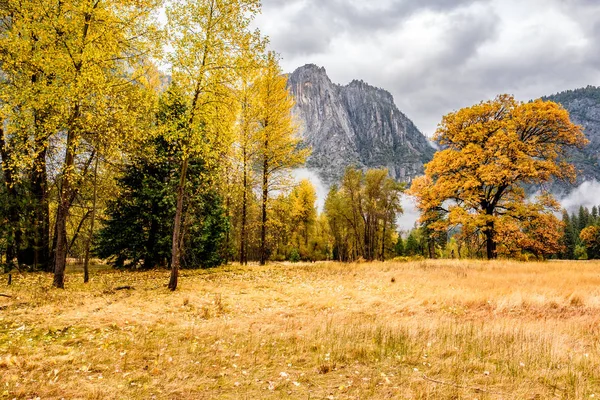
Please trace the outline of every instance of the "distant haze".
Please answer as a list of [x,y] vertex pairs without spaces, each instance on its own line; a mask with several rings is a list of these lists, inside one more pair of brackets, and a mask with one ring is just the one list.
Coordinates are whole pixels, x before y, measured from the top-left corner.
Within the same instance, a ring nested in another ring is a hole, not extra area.
[[315,188],[317,196],[317,206],[319,213],[323,212],[325,200],[327,196],[329,188],[324,184],[320,178],[315,172],[310,170],[306,168],[299,168],[292,171],[292,175],[294,179],[297,183],[304,179],[308,179],[312,183]]

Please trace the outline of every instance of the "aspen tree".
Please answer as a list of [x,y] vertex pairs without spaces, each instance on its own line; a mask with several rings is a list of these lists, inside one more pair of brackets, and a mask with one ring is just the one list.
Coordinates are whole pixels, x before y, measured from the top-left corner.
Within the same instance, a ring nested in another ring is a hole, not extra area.
[[268,258],[267,240],[268,202],[271,191],[281,184],[285,174],[295,167],[303,163],[311,150],[300,148],[301,142],[297,135],[298,127],[293,119],[292,112],[294,100],[287,88],[287,78],[282,73],[274,53],[269,53],[267,63],[257,83],[258,91],[258,100],[260,111],[260,139],[259,164],[261,179],[261,205],[260,264],[264,265]]
[[[63,288],[65,267],[68,248],[67,225],[71,207],[87,174],[95,152],[95,146],[102,144],[107,153],[117,149],[145,131],[144,117],[153,106],[154,92],[146,75],[151,64],[148,60],[158,54],[159,32],[153,22],[160,0],[114,0],[18,1],[6,0],[2,6],[3,33],[1,66],[3,75],[2,106],[2,118],[5,128],[1,144],[5,152],[8,148],[18,157],[9,157],[7,169],[13,172],[33,163],[41,175],[36,179],[45,180],[43,159],[50,142],[54,142],[61,155],[58,161],[58,193],[55,229],[55,250],[53,260],[54,286]],[[33,152],[19,151],[18,146],[30,148],[27,144],[31,138],[35,146]]]
[[256,0],[174,0],[167,10],[169,35],[173,49],[170,59],[172,67],[172,79],[182,88],[187,106],[186,115],[182,121],[177,121],[178,128],[169,131],[174,134],[166,138],[181,149],[181,163],[177,193],[176,211],[173,225],[170,287],[171,291],[177,289],[183,235],[182,231],[183,211],[186,194],[185,190],[190,157],[200,156],[207,166],[207,170],[216,169],[233,142],[233,129],[236,112],[236,104],[233,90],[235,81],[235,73],[240,67],[240,60],[243,55],[244,45],[250,41],[261,41],[259,31],[251,32],[249,26],[253,18],[260,10],[260,2]]

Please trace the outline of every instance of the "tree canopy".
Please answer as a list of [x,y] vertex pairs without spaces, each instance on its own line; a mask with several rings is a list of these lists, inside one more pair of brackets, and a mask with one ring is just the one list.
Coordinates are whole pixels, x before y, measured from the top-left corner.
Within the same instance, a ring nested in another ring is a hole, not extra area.
[[557,207],[555,200],[547,193],[542,192],[536,201],[528,201],[524,184],[540,184],[553,179],[573,180],[576,171],[566,158],[566,150],[571,146],[584,147],[587,141],[580,128],[570,121],[568,112],[554,102],[538,100],[528,103],[518,102],[510,95],[502,95],[494,99],[445,115],[433,138],[443,147],[426,166],[425,175],[414,180],[410,191],[417,199],[421,215],[420,222],[438,231],[447,230],[451,227],[461,227],[463,233],[483,236],[487,258],[495,258],[498,254],[498,243],[510,237],[524,247],[527,241],[534,252],[542,255],[548,248],[558,246],[557,238],[541,234],[543,230],[552,229],[556,231],[560,224],[553,214]]

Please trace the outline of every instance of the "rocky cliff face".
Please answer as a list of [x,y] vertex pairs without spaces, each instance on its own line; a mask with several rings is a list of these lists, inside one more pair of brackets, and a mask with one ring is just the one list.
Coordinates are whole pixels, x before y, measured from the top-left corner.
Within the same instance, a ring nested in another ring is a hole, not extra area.
[[324,69],[313,65],[305,65],[288,76],[288,85],[296,101],[294,112],[301,125],[301,132],[306,144],[314,149],[307,162],[307,167],[316,171],[327,184],[337,183],[341,178],[347,166],[353,165],[362,168],[388,168],[391,176],[400,181],[410,182],[414,177],[423,173],[423,165],[432,158],[434,151],[424,136],[404,114],[395,106],[392,95],[387,91],[373,87],[361,81],[354,81],[344,87],[331,82]]
[[[585,181],[594,180],[600,181],[600,88],[591,86],[585,88],[567,91],[546,97],[543,99],[554,101],[561,104],[570,114],[571,120],[575,123],[583,127],[583,131],[590,143],[587,147],[582,150],[574,150],[570,152],[570,160],[579,171],[576,186]],[[553,191],[559,194],[565,194],[574,188],[569,183],[558,182],[552,186]]]

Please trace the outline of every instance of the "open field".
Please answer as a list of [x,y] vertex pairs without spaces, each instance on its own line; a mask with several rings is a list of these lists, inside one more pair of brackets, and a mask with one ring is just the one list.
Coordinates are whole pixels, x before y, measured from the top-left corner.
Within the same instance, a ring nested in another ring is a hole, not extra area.
[[[177,293],[167,291],[168,272],[127,273],[112,271],[96,271],[87,287],[78,273],[67,274],[66,290],[50,289],[52,276],[40,274],[13,277],[13,286],[0,285],[0,292],[13,297],[0,297],[0,398],[165,399],[363,399],[367,398],[472,399],[586,399],[600,397],[600,262],[570,262],[529,263],[432,260],[410,263],[334,264],[306,264],[239,267],[232,266],[206,271],[183,271]],[[123,285],[133,286],[135,290],[114,290]]]

